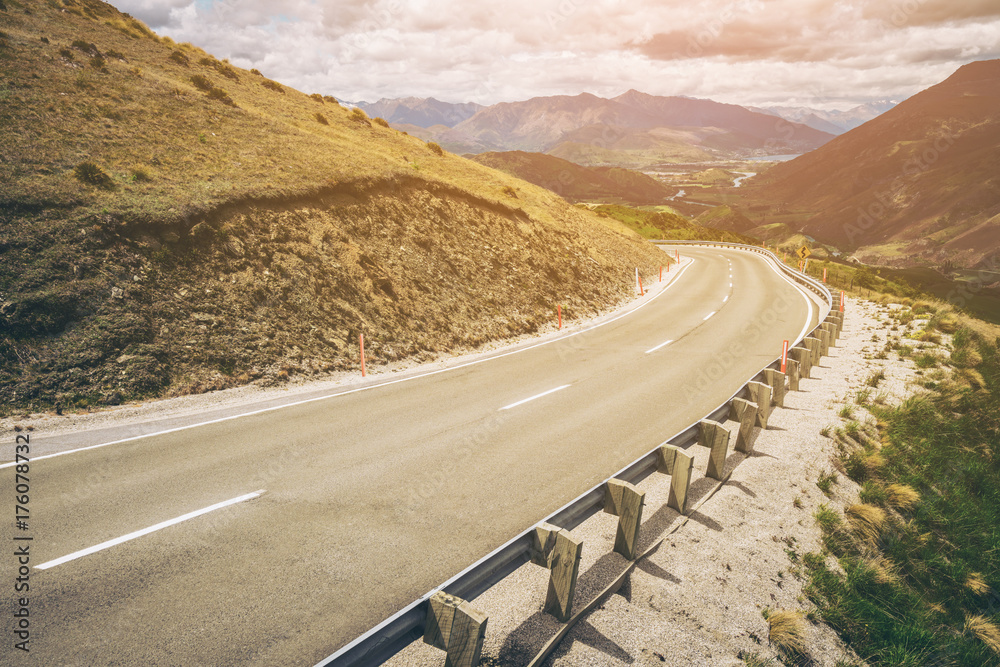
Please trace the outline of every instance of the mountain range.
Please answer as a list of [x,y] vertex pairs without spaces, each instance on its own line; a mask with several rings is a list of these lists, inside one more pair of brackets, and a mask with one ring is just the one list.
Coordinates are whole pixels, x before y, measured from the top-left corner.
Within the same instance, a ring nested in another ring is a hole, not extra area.
[[880,100],[854,107],[848,110],[842,111],[837,110],[827,111],[798,106],[746,107],[752,111],[780,117],[790,121],[804,124],[815,129],[835,135],[839,135],[851,130],[884,113],[898,104],[896,101]]
[[409,125],[424,128],[440,125],[446,127],[452,127],[465,120],[484,107],[475,103],[449,103],[430,98],[408,98],[388,99],[384,98],[375,103],[361,102],[351,104],[360,108],[373,117],[381,117],[392,124]]
[[887,265],[950,264],[972,267],[990,264],[1000,248],[1000,59],[968,63],[944,81],[917,94],[874,119],[793,160],[778,165],[747,182],[744,192],[749,209],[764,212],[770,222],[784,222],[821,241],[854,251],[861,259]]
[[[396,127],[427,140],[434,140],[451,151],[469,153],[518,150],[547,153],[585,165],[606,165],[642,167],[665,162],[699,162],[745,156],[805,152],[832,140],[833,135],[798,123],[734,105],[684,97],[662,97],[631,90],[610,100],[587,93],[571,96],[538,97],[518,102],[504,102],[481,108],[456,123],[451,122],[469,113],[472,107],[435,102],[436,116],[427,112],[430,100],[384,100],[374,105],[358,104],[369,113],[380,113]],[[427,125],[433,118],[443,122]]]

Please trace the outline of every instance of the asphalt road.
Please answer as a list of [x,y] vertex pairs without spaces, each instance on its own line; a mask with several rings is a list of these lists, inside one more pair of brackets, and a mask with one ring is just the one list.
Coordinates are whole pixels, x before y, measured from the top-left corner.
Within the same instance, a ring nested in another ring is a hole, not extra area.
[[[666,291],[628,315],[572,337],[472,365],[267,412],[33,462],[31,466],[31,654],[1,649],[4,664],[63,665],[312,665],[716,407],[780,352],[781,342],[816,324],[816,307],[755,254],[714,249],[682,250],[695,260]],[[256,491],[260,495],[65,562],[56,559]],[[3,609],[14,607],[12,585],[3,584]],[[13,468],[0,469],[4,490],[12,486]]]

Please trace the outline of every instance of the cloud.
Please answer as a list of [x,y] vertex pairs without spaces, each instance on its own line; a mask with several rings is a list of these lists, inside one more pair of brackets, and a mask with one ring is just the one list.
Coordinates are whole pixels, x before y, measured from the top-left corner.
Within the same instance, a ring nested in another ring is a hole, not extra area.
[[744,104],[784,103],[791,100],[843,107],[877,98],[905,97],[941,79],[969,60],[1000,56],[1000,4],[993,0],[840,0],[628,0],[495,0],[489,3],[445,0],[112,0],[119,7],[180,42],[191,42],[244,68],[256,67],[270,77],[307,92],[319,92],[354,101],[409,96],[485,103],[525,99],[533,96],[590,92],[608,97],[632,88],[655,94],[697,96]]

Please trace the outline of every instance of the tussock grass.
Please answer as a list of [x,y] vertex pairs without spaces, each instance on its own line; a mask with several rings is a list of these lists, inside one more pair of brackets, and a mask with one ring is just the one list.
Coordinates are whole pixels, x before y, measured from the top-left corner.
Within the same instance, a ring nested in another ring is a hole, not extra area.
[[907,511],[912,509],[920,499],[920,494],[910,485],[894,483],[889,485],[886,489],[886,503],[898,510],[903,511]]
[[857,503],[846,508],[845,513],[846,520],[852,531],[860,540],[870,544],[875,544],[881,535],[886,522],[886,515],[884,510],[875,506],[862,503]]
[[[811,580],[807,592],[825,619],[872,665],[952,665],[974,667],[998,664],[997,651],[1000,641],[995,615],[1000,606],[995,577],[1000,570],[1000,416],[1000,339],[980,336],[976,326],[959,327],[953,334],[952,348],[969,352],[961,362],[970,367],[935,371],[925,390],[894,407],[875,403],[868,408],[878,421],[881,445],[879,466],[869,464],[875,449],[853,449],[845,463],[851,478],[865,478],[860,493],[862,503],[847,508],[844,519],[828,506],[815,514],[823,536],[824,552],[802,556]],[[914,313],[933,316],[949,310],[931,303],[915,303]],[[975,386],[958,381],[963,370],[975,371],[982,380]],[[845,574],[832,571],[825,563],[832,554]],[[881,507],[905,513],[904,518]]]
[[787,652],[794,654],[801,654],[806,652],[805,629],[804,622],[800,613],[796,611],[783,610],[770,613],[768,617],[769,631],[769,639],[772,644]]
[[992,590],[981,573],[971,572],[967,577],[964,586],[976,595],[984,595],[988,593]]
[[988,619],[980,615],[970,616],[966,617],[965,628],[966,631],[981,641],[995,654],[1000,655],[1000,627],[993,623]]

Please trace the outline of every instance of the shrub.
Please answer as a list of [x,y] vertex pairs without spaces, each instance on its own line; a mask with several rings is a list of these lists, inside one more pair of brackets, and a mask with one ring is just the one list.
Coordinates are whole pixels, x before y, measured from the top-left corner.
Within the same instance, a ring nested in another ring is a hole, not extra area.
[[310,98],[322,104],[324,104],[324,98],[321,94],[317,93],[316,93],[308,95]]
[[206,92],[212,90],[215,86],[211,80],[201,75],[193,75],[190,80],[195,87]]
[[237,106],[225,90],[213,86],[207,93],[208,98],[214,100],[219,101],[229,106],[235,107]]
[[40,39],[41,42],[45,44],[49,44],[50,43],[49,39],[43,36],[41,36]]
[[4,12],[8,11],[6,4],[2,1],[4,0],[0,0],[0,11],[4,11]]
[[327,95],[322,98],[327,102],[331,103],[332,104],[339,105],[338,101],[335,97]]
[[210,57],[203,57],[198,60],[200,65],[214,67],[216,61]]
[[148,171],[143,168],[138,168],[133,170],[132,177],[131,181],[140,183],[145,182],[149,182],[152,180],[151,176]]
[[240,77],[237,71],[231,66],[225,63],[216,63],[215,70],[225,77],[235,81],[238,81]]
[[262,83],[263,87],[285,95],[285,90],[281,84],[275,81],[269,79],[265,79]]
[[435,142],[428,142],[427,147],[434,153],[440,156],[444,156],[444,152],[441,146]]
[[86,41],[77,39],[72,42],[71,46],[93,56],[97,56],[101,54],[95,44],[86,42]]
[[169,55],[168,59],[178,64],[182,65],[186,67],[190,64],[189,58],[179,50],[175,50]]
[[502,188],[502,192],[508,196],[515,198],[517,198],[517,194],[515,189],[512,186],[508,185]]
[[323,125],[330,125],[327,119],[321,112],[317,112],[313,115],[316,121]]
[[98,70],[104,73],[108,73],[108,70],[106,66],[106,62],[103,57],[99,56],[94,56],[89,62],[90,67]]
[[361,108],[356,107],[351,109],[350,118],[355,121],[368,123],[368,119],[367,115]]
[[108,49],[104,55],[110,58],[114,58],[123,61],[127,60],[123,54],[113,49]]
[[258,70],[258,69],[254,68],[250,70],[250,73],[254,75],[263,77],[262,73]]
[[383,127],[388,128],[390,127],[389,123],[384,119],[380,117],[377,117],[373,119],[374,123]]
[[61,48],[59,52],[60,56],[69,60],[73,60],[74,56],[71,50],[67,48]]
[[111,177],[98,166],[91,162],[82,162],[74,168],[74,176],[83,183],[104,189],[113,189],[113,182]]

